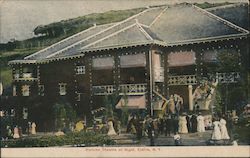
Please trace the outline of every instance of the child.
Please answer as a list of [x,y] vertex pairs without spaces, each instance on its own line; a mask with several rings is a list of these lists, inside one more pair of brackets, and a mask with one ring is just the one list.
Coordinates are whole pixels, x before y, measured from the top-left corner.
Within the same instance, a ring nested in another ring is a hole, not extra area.
[[180,135],[176,132],[173,138],[174,138],[174,141],[176,146],[180,146],[181,144],[181,139]]

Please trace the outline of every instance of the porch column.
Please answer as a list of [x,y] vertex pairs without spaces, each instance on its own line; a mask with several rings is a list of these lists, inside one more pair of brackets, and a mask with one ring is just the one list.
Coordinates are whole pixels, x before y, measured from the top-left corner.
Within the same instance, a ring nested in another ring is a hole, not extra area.
[[188,85],[189,97],[189,111],[193,111],[193,98],[192,89],[193,89],[192,85]]

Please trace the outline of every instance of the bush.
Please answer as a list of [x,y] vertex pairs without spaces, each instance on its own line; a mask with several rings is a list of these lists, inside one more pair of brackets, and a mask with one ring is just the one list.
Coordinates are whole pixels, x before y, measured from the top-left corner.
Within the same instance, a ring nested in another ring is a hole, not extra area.
[[72,145],[72,146],[81,144],[85,144],[85,146],[96,146],[111,145],[115,144],[115,142],[107,136],[106,135],[96,134],[92,132],[79,132],[77,133],[71,133],[67,135],[61,136],[45,136],[38,138],[24,138],[16,140],[1,141],[1,147],[42,147],[57,146]]

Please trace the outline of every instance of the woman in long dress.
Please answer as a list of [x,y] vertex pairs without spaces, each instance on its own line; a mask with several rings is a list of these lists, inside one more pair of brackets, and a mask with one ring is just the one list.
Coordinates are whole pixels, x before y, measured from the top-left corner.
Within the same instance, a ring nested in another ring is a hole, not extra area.
[[198,121],[197,128],[197,132],[205,132],[204,118],[202,115],[199,115],[197,118],[197,123]]
[[225,139],[230,139],[230,137],[229,137],[226,125],[226,119],[225,121],[222,117],[220,120],[220,124],[221,138],[222,139],[227,140]]
[[16,126],[14,129],[14,133],[13,138],[15,139],[20,138],[18,127]]
[[186,116],[180,116],[179,121],[179,133],[188,133],[187,124]]
[[113,122],[112,121],[108,121],[108,131],[107,135],[117,135],[117,134],[114,129],[113,124]]
[[212,138],[210,139],[215,140],[221,140],[221,135],[220,126],[220,122],[218,121],[214,121],[213,124],[214,128],[212,134]]
[[31,126],[31,134],[34,135],[36,134],[36,125],[34,121]]

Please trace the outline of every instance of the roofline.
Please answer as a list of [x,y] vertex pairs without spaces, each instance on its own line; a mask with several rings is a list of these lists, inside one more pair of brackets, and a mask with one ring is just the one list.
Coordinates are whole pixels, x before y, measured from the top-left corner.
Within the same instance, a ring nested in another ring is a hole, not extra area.
[[114,36],[118,34],[131,28],[137,25],[136,23],[132,23],[132,24],[128,26],[113,33],[100,39],[86,45],[80,48],[82,49],[87,48],[100,42],[104,40]]
[[25,57],[24,59],[27,59],[31,57],[36,56],[36,55],[45,51],[51,48],[52,48],[57,45],[66,41],[70,40],[70,39],[75,37],[81,34],[93,29],[97,27],[96,25],[93,26],[88,28],[78,33],[68,37],[53,44],[37,52],[32,54]]
[[171,46],[182,45],[198,43],[211,42],[216,41],[214,42],[225,40],[235,39],[238,38],[246,37],[250,34],[248,33],[239,33],[241,34],[226,35],[220,36],[210,37],[204,38],[200,38],[188,40],[179,41],[172,43],[166,43],[167,46]]
[[147,26],[150,27],[161,17],[161,16],[168,8],[168,6],[166,6],[160,13],[159,15],[158,13],[158,16],[154,18],[154,20]]
[[33,64],[37,63],[37,60],[12,60],[8,62],[8,65],[12,65],[17,63],[22,64]]
[[148,34],[148,33],[145,29],[144,30],[140,23],[139,24],[137,19],[136,21],[136,26],[138,27],[139,31],[141,31],[147,39],[152,40],[154,39]]
[[237,2],[239,3],[228,4],[226,5],[213,7],[205,9],[205,10],[210,11],[216,10],[219,9],[232,8],[232,7],[243,6],[248,5],[248,3],[247,2],[243,3],[245,2]]
[[181,41],[173,43],[168,43],[158,40],[150,40],[146,42],[139,42],[128,44],[122,45],[118,45],[106,46],[93,48],[82,50],[84,51],[80,51],[81,53],[85,53],[99,51],[113,49],[117,49],[126,47],[143,46],[141,45],[155,44],[161,46],[168,47],[179,46],[191,44],[195,44],[211,42],[217,42],[219,41],[228,40],[240,38],[246,38],[248,37],[246,33],[242,33],[242,34],[229,35],[213,37],[209,38],[204,38],[189,40]]
[[249,31],[232,23],[233,22],[229,22],[229,21],[222,18],[206,10],[192,4],[193,7],[199,11],[203,12],[204,13],[208,15],[206,16],[208,16],[215,19],[220,22],[222,22],[226,25],[234,29],[243,33],[249,33]]
[[40,64],[47,63],[51,61],[56,61],[69,59],[78,58],[85,56],[85,53],[95,52],[100,51],[114,49],[119,49],[127,47],[133,47],[147,45],[154,44],[165,47],[170,47],[186,45],[191,44],[195,44],[211,42],[216,42],[220,41],[236,39],[240,38],[247,38],[248,33],[240,33],[242,34],[229,35],[213,37],[208,38],[204,38],[189,40],[181,41],[173,43],[167,43],[162,41],[156,40],[150,40],[146,42],[138,42],[129,44],[106,46],[102,47],[92,48],[86,49],[82,51],[79,51],[80,54],[75,55],[71,55],[62,57],[57,57],[49,58],[34,60],[13,60],[8,62],[9,65],[26,63],[29,64]]

